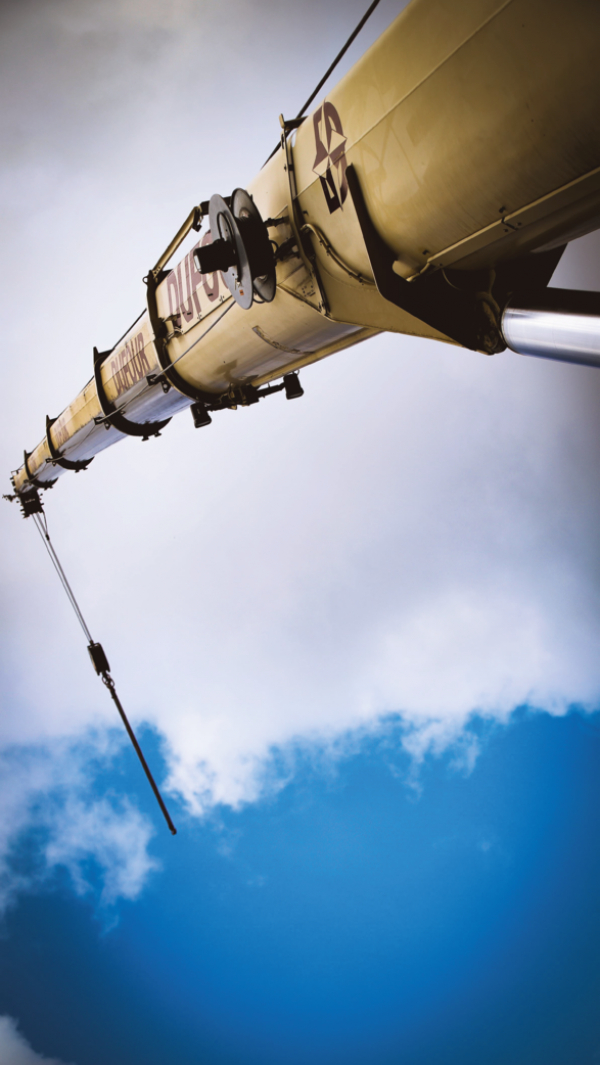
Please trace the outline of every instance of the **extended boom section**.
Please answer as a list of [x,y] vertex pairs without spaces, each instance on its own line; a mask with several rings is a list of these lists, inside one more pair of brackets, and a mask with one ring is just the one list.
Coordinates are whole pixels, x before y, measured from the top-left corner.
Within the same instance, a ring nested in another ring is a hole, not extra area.
[[[146,277],[146,308],[112,350],[89,350],[90,381],[58,417],[47,418],[44,436],[12,477],[22,503],[66,472],[84,470],[101,450],[130,434],[144,440],[163,431],[174,414],[190,406],[195,427],[207,426],[214,412],[253,404],[279,390],[290,399],[303,395],[297,374],[304,366],[385,330],[435,339],[492,356],[508,346],[519,352],[592,365],[600,364],[600,304],[591,294],[561,294],[547,287],[566,242],[600,227],[600,65],[597,60],[600,5],[578,0],[465,0],[458,6],[435,0],[414,0],[309,116],[281,124],[281,145],[247,189],[237,188],[222,196],[209,189]],[[191,233],[196,241],[182,256],[180,248]]]

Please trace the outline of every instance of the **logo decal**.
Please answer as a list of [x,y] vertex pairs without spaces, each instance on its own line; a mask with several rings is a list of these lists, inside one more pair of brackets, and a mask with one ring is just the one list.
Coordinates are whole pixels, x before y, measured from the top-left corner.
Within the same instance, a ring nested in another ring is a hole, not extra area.
[[314,114],[314,125],[316,148],[316,155],[312,170],[319,176],[330,214],[342,206],[346,199],[348,191],[346,176],[346,161],[345,148],[347,139],[344,134],[340,117],[334,105],[327,101]]
[[121,395],[148,374],[151,368],[145,350],[143,335],[141,332],[136,336],[130,339],[116,356],[110,360],[111,372],[117,387],[117,396]]

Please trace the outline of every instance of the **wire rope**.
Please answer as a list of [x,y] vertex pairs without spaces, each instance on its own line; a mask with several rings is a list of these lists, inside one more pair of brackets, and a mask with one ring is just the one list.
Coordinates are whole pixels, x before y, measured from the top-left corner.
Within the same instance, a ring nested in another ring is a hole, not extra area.
[[[379,4],[380,0],[374,0],[360,21],[314,90],[295,117],[294,121],[296,122],[303,117],[306,111],[341,60],[373,12]],[[270,154],[264,165],[275,155],[281,145],[279,143]]]
[[94,641],[77,600],[62,566],[50,537],[45,513],[42,508],[40,512],[32,514],[36,528],[42,539],[64,590],[88,642],[88,650],[96,671],[101,678],[116,706],[123,723],[171,833],[175,835],[177,831],[172,820],[123,707],[118,696],[114,679],[111,675],[109,665],[101,645]]

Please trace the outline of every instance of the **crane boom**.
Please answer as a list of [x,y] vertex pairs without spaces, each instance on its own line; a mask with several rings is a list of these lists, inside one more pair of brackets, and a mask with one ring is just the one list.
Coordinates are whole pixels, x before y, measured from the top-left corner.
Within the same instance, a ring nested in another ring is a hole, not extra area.
[[[506,347],[600,366],[600,302],[592,293],[578,300],[547,286],[567,241],[600,227],[600,4],[587,0],[475,0],[414,0],[307,118],[282,123],[281,145],[246,191],[237,188],[230,197],[213,196],[197,205],[146,279],[146,309],[112,350],[93,353],[91,380],[56,419],[47,419],[45,435],[12,477],[20,497],[51,484],[65,471],[83,469],[101,450],[130,434],[144,439],[160,432],[174,414],[191,406],[196,426],[208,424],[213,411],[257,402],[279,377],[289,399],[303,393],[294,375],[306,365],[383,331],[419,335],[493,355]],[[199,239],[170,269],[166,265],[192,230]],[[548,314],[560,320],[563,340],[555,341]]]

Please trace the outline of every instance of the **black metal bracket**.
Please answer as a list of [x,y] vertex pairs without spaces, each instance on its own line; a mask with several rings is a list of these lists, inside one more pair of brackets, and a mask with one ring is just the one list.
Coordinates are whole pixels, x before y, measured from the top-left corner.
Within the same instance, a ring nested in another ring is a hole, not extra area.
[[25,519],[37,513],[44,514],[43,504],[37,488],[33,487],[25,492],[16,492],[13,494],[5,494],[2,498],[10,502],[17,501],[21,508],[22,515]]
[[98,398],[103,416],[99,421],[105,424],[106,428],[113,426],[119,431],[126,435],[140,437],[145,441],[151,436],[157,436],[168,423],[170,418],[157,422],[139,423],[130,421],[111,402],[106,395],[101,376],[101,369],[104,359],[112,352],[99,352],[95,346],[93,350],[94,362],[94,376]]
[[246,407],[258,403],[261,398],[272,392],[282,390],[284,385],[268,386],[261,390],[250,384],[240,384],[231,386],[227,392],[219,394],[198,390],[196,402],[209,411],[216,411],[228,409],[236,410],[238,406]]
[[105,652],[101,644],[98,642],[89,641],[88,646],[88,652],[95,670],[98,675],[105,673],[110,673],[110,666]]
[[291,212],[290,223],[297,248],[309,273],[313,275],[319,294],[320,306],[316,309],[326,317],[330,317],[330,310],[328,298],[322,281],[313,244],[309,232],[303,232],[304,221],[301,208],[298,199],[292,148],[285,130],[285,121],[281,115],[280,120],[283,131],[281,135],[281,146],[285,161],[285,169],[287,173]]
[[307,116],[298,117],[290,120],[285,120],[282,114],[280,114],[279,119],[280,125],[285,135],[299,128],[304,122]]
[[199,427],[210,424],[211,419],[208,413],[226,409],[235,409],[239,406],[246,407],[257,403],[268,395],[284,391],[287,399],[293,399],[301,397],[304,393],[297,374],[293,371],[284,375],[282,381],[275,385],[268,385],[258,388],[251,384],[241,384],[232,386],[228,392],[220,395],[206,392],[202,392],[199,399],[192,405],[191,411],[195,427]]
[[46,483],[43,483],[34,478],[29,468],[29,459],[31,454],[24,450],[24,465],[25,471],[29,484],[35,489],[40,489],[44,490],[52,487],[56,482],[56,478],[53,480]]
[[146,380],[149,386],[161,385],[164,393],[167,394],[170,390],[172,386],[163,374],[155,374],[151,373],[146,376]]
[[93,457],[86,460],[78,461],[67,460],[55,447],[52,440],[50,430],[56,419],[51,419],[46,415],[46,441],[51,457],[52,464],[71,471],[78,472],[86,469],[93,460]]
[[164,337],[164,325],[158,314],[156,295],[157,288],[170,271],[162,270],[156,275],[150,272],[147,278],[147,304],[150,322],[154,338],[155,347],[162,374],[154,376],[150,384],[162,383],[161,378],[174,387],[182,394],[196,402],[202,401],[205,393],[186,382],[173,365],[169,357],[167,346]]
[[426,274],[410,282],[395,273],[392,266],[397,257],[376,229],[370,217],[354,165],[350,164],[346,170],[347,182],[360,226],[378,291],[384,298],[465,347],[491,354],[505,349],[500,330],[490,313],[490,301],[479,299],[476,293],[460,290],[449,285],[440,271]]

